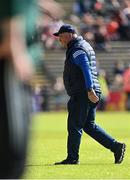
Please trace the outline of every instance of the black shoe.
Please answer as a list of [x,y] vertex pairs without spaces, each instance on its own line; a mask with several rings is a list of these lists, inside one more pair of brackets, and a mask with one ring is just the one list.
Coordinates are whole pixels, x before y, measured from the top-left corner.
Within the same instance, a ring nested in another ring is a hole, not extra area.
[[116,151],[115,153],[114,151],[115,163],[115,164],[119,164],[123,161],[126,148],[126,145],[123,143],[119,143],[118,147]]
[[79,164],[79,160],[72,160],[67,158],[67,159],[64,160],[60,162],[56,162],[55,165],[66,165],[69,164],[67,165],[71,164],[71,165],[75,164]]

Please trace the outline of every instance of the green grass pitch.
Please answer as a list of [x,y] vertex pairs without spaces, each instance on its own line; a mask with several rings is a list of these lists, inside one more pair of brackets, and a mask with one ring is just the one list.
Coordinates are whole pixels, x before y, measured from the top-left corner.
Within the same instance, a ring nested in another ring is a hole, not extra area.
[[126,143],[127,147],[126,154],[125,158],[122,164],[118,165],[113,164],[114,160],[113,153],[106,149],[100,145],[87,135],[84,132],[80,149],[80,165],[68,165],[56,166],[52,164],[57,161],[63,160],[66,156],[66,145],[67,133],[66,126],[67,112],[50,112],[48,113],[41,113],[34,116],[31,125],[30,132],[31,130],[30,141],[28,151],[28,158],[26,164],[26,171],[22,178],[27,179],[130,179],[130,113],[122,112],[97,112],[96,122],[108,132],[118,140]]

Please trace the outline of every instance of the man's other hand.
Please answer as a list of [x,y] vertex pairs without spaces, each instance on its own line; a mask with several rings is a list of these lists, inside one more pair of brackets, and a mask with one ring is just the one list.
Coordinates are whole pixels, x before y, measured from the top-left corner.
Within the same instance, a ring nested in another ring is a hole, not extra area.
[[99,101],[99,97],[98,97],[93,89],[92,90],[88,92],[88,98],[91,102],[96,103]]

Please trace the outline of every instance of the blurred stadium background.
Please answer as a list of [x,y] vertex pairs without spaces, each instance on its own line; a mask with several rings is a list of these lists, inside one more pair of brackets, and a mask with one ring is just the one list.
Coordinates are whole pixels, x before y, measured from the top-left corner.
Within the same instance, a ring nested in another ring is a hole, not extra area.
[[[41,58],[41,63],[37,67],[37,72],[32,82],[33,102],[33,108],[35,112],[57,110],[57,111],[65,109],[68,98],[65,92],[62,80],[62,75],[64,63],[65,55],[65,50],[61,48],[57,40],[51,35],[64,23],[69,23],[75,25],[77,28],[79,33],[94,47],[96,51],[97,61],[97,66],[99,74],[99,78],[103,93],[101,102],[98,109],[103,111],[108,110],[130,110],[130,68],[129,70],[130,64],[130,0],[65,0],[56,0],[56,10],[53,6],[53,11],[57,11],[57,15],[58,14],[62,15],[59,17],[50,17],[52,18],[51,22],[46,23],[43,28],[43,23],[48,20],[44,18],[39,20],[38,35],[37,37],[44,46],[44,50],[43,55]],[[45,8],[44,2],[46,1],[41,1]]]

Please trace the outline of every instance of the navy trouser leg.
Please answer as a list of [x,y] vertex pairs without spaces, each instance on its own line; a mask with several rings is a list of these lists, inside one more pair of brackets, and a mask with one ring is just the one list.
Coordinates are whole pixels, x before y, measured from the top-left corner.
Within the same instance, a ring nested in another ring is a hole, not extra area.
[[67,146],[68,154],[68,158],[74,159],[78,159],[79,157],[79,148],[81,140],[82,133],[82,129],[83,130],[94,139],[102,145],[107,148],[114,152],[116,148],[117,142],[117,141],[105,132],[102,128],[95,124],[95,118],[96,108],[97,104],[92,103],[88,100],[87,95],[86,93],[82,94],[81,94],[71,97],[68,103],[68,113],[69,111],[68,118],[68,139]]
[[116,144],[117,144],[116,140],[108,134],[99,126],[95,124],[95,120],[96,108],[97,104],[95,104],[89,101],[88,114],[87,112],[86,120],[84,125],[83,130],[94,139],[106,148],[107,148],[114,152],[116,148]]
[[76,161],[79,157],[79,149],[82,133],[82,126],[83,128],[82,123],[83,119],[82,118],[82,113],[80,104],[79,100],[75,97],[71,97],[68,103],[68,114],[69,112],[68,117],[68,139],[67,146],[68,154],[68,158],[72,159],[76,159]]

